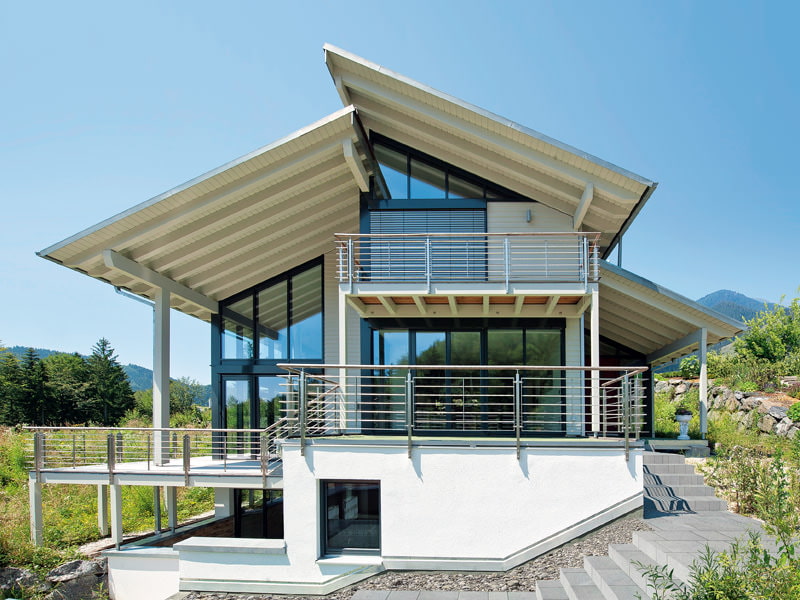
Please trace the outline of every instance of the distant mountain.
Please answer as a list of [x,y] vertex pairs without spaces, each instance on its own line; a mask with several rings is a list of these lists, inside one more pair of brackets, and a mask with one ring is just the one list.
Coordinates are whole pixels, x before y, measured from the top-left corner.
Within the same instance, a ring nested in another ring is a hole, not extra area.
[[[134,392],[152,388],[152,370],[135,364],[123,365],[123,369],[128,377],[131,387]],[[39,358],[43,359],[49,356],[57,354],[68,354],[70,353],[48,349],[38,348],[34,348]],[[20,360],[29,347],[20,346],[14,346],[7,349]],[[211,386],[207,385],[204,397],[211,397]],[[85,358],[85,355],[80,355]]]
[[743,294],[729,290],[718,290],[707,295],[697,300],[699,304],[712,309],[736,320],[743,321],[751,319],[764,310],[772,310],[778,305],[749,297]]

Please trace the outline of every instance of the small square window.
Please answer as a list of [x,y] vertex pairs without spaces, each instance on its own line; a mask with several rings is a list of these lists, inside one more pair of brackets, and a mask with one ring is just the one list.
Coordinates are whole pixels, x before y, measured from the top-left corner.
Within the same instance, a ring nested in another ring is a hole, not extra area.
[[326,554],[348,552],[380,551],[380,483],[376,481],[326,481],[322,483],[323,503],[323,536]]

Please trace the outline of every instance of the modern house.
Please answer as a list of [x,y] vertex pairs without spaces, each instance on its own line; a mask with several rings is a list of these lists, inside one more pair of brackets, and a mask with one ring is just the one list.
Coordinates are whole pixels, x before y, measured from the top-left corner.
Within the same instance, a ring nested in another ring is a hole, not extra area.
[[[54,482],[98,485],[100,529],[110,529],[118,548],[109,552],[111,594],[117,599],[165,597],[179,589],[324,594],[384,569],[505,570],[642,506],[642,439],[652,434],[652,366],[698,349],[702,365],[701,400],[705,402],[705,348],[740,332],[740,324],[607,261],[656,187],[656,183],[339,49],[325,45],[325,60],[344,107],[320,121],[43,250],[40,256],[154,302],[154,428],[150,430],[37,430],[31,484],[32,538],[42,540],[41,485]],[[170,308],[209,322],[212,336],[213,430],[169,430],[169,349]],[[149,538],[123,544],[121,485],[153,486],[167,497],[169,529]],[[175,491],[180,485],[215,488],[215,516],[189,528],[176,528]]]

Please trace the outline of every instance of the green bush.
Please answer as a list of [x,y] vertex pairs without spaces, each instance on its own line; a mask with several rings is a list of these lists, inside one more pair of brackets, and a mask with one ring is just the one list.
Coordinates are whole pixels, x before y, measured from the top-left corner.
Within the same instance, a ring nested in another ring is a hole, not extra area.
[[684,378],[694,378],[700,376],[700,363],[699,358],[695,355],[690,355],[681,360],[680,365],[680,375]]
[[800,421],[800,401],[790,406],[787,411],[787,415],[792,421],[796,422]]

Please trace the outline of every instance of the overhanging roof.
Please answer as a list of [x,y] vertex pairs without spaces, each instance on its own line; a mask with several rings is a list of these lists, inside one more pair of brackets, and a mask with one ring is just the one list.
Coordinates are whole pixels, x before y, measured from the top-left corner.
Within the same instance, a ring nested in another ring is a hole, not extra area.
[[429,87],[333,46],[325,44],[325,59],[343,104],[356,106],[364,127],[427,153],[570,215],[579,230],[602,232],[601,249],[604,257],[609,254],[658,184],[528,128]]
[[37,253],[62,265],[152,299],[158,286],[166,284],[173,293],[171,307],[208,321],[218,301],[333,249],[335,232],[357,230],[359,190],[367,190],[369,173],[363,160],[364,140],[360,140],[354,107],[350,106],[290,135],[138,205]]
[[600,261],[600,332],[606,337],[651,357],[655,363],[667,362],[698,349],[698,344],[693,334],[703,328],[707,329],[707,340],[710,345],[737,335],[744,329],[743,324],[644,278],[605,261]]

